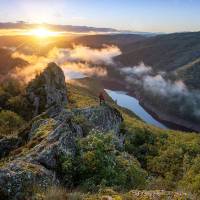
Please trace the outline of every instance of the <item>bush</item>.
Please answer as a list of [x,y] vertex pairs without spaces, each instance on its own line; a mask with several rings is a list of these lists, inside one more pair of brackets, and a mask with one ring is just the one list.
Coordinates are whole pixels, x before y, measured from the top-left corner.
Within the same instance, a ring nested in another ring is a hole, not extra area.
[[0,134],[4,135],[8,135],[16,133],[18,129],[24,125],[24,120],[17,114],[11,111],[5,110],[4,110],[0,112]]
[[140,162],[143,168],[146,168],[147,166],[147,156],[152,155],[157,155],[157,148],[155,148],[155,143],[157,139],[156,135],[149,131],[144,129],[136,129],[135,131],[131,133],[131,132],[126,133],[125,142],[125,150],[131,154],[133,154]]
[[111,133],[106,134],[98,133],[89,134],[86,138],[79,139],[78,144],[79,150],[78,154],[74,160],[71,156],[62,157],[62,161],[61,168],[62,173],[67,177],[64,178],[68,181],[70,180],[75,185],[81,185],[83,189],[91,191],[97,190],[104,187],[114,187],[122,189],[128,189],[137,188],[145,185],[146,171],[142,170],[137,160],[132,156],[124,152],[117,150],[119,144],[117,138]]

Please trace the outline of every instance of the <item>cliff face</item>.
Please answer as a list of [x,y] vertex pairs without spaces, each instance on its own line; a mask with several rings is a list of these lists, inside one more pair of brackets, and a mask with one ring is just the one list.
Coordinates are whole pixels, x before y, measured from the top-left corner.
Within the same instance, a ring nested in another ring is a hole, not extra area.
[[29,84],[27,88],[27,93],[28,97],[33,104],[35,108],[34,112],[34,116],[35,116],[53,105],[58,106],[64,106],[67,102],[67,92],[64,73],[63,72],[59,66],[58,66],[54,63],[49,63],[47,68],[45,69],[43,73],[38,76],[32,81]]
[[[69,155],[73,157],[76,156],[77,147],[76,146],[76,139],[87,136],[92,131],[98,131],[102,133],[113,132],[123,144],[123,137],[119,135],[120,124],[122,123],[123,119],[119,111],[109,106],[91,107],[83,109],[76,109],[72,111],[67,110],[63,107],[67,101],[66,92],[66,87],[63,73],[59,67],[54,64],[49,64],[44,72],[29,84],[27,90],[30,95],[30,98],[35,106],[35,114],[41,112],[41,109],[46,107],[46,111],[32,120],[27,128],[18,135],[18,141],[12,142],[13,138],[6,138],[6,142],[10,145],[6,152],[9,156],[7,161],[0,169],[0,196],[6,199],[16,199],[21,198],[27,188],[35,186],[39,186],[41,188],[45,188],[53,184],[59,184],[61,180],[58,175],[56,169],[59,164],[59,157]],[[5,149],[5,140],[0,143],[0,149]]]

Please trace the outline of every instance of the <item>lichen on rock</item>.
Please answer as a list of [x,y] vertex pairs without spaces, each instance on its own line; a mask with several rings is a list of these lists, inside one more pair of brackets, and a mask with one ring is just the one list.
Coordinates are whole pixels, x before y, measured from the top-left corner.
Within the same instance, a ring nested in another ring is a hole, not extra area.
[[[9,149],[4,156],[8,154],[7,161],[1,165],[0,172],[0,195],[10,199],[16,199],[20,196],[25,195],[25,191],[29,186],[36,185],[42,188],[60,183],[60,178],[57,173],[57,168],[59,165],[59,157],[70,155],[72,158],[76,156],[77,150],[77,139],[84,137],[92,131],[99,131],[103,133],[111,132],[117,136],[119,135],[120,126],[123,120],[122,116],[118,110],[108,105],[104,106],[91,107],[80,109],[66,110],[65,106],[67,102],[67,90],[64,75],[61,69],[54,63],[50,63],[43,73],[42,73],[29,83],[27,89],[27,93],[31,101],[35,106],[35,117],[29,122],[27,127],[18,134],[18,138],[5,138],[0,140],[0,147],[3,151],[8,145]],[[42,114],[37,115],[42,112]]]

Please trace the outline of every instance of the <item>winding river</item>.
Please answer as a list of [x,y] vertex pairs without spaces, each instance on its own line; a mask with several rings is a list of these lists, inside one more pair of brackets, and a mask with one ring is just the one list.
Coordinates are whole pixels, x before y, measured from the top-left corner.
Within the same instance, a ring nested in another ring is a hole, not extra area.
[[140,105],[138,100],[135,98],[126,94],[126,92],[119,91],[115,91],[106,89],[105,90],[110,97],[115,101],[116,101],[119,106],[126,108],[132,111],[133,112],[140,118],[147,123],[158,127],[164,129],[168,129],[165,125],[158,121],[153,117]]

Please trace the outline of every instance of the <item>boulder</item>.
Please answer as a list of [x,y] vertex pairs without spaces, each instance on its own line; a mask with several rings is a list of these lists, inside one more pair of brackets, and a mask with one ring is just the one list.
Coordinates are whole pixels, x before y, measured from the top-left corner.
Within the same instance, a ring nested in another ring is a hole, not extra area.
[[61,68],[54,63],[49,63],[46,69],[39,75],[28,84],[27,91],[28,98],[31,102],[35,108],[34,113],[34,117],[48,108],[54,105],[55,106],[59,106],[63,107],[67,102],[67,91],[64,74]]
[[52,108],[44,113],[45,118],[39,117],[41,118],[36,117],[32,122],[32,126],[28,135],[28,139],[25,145],[20,147],[21,151],[14,150],[17,152],[8,163],[7,163],[0,168],[0,195],[8,197],[10,199],[17,199],[17,195],[25,195],[24,190],[30,185],[37,185],[45,189],[46,187],[60,182],[59,176],[56,176],[57,168],[59,164],[59,159],[62,155],[67,156],[65,155],[75,156],[77,151],[76,142],[77,138],[84,137],[83,131],[84,125],[75,120],[77,118],[82,117],[86,119],[90,125],[87,134],[91,131],[111,132],[118,135],[120,125],[123,119],[118,110],[109,106],[102,106],[100,107],[94,107],[69,111],[64,108],[60,110],[58,109],[54,110]]
[[53,172],[48,170],[41,165],[31,164],[33,163],[20,161],[10,163],[6,168],[2,169],[0,169],[0,199],[24,199],[28,198],[30,194],[27,193],[32,193],[35,186],[35,189],[44,189],[48,186],[52,184],[58,184],[57,180],[54,178],[54,174]]
[[121,113],[116,109],[115,108],[108,105],[103,105],[105,106],[92,107],[81,109],[77,109],[79,110],[75,111],[76,115],[79,114],[83,115],[92,125],[93,129],[95,129],[102,132],[107,132],[112,130],[114,133],[118,133],[120,127],[118,126],[122,123],[123,119]]

